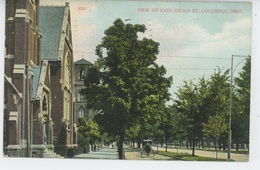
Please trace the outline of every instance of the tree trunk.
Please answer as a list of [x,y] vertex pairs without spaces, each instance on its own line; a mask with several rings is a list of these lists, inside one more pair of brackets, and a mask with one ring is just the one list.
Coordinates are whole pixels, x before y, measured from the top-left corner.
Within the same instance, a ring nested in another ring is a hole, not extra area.
[[216,156],[216,160],[218,158],[218,154],[217,145],[217,140],[219,144],[219,150],[221,146],[220,147],[221,142],[219,140],[215,139],[215,146]]
[[219,148],[220,151],[222,147],[221,146],[221,140],[218,140]]
[[195,139],[192,139],[192,156],[195,156]]
[[120,134],[119,136],[118,149],[119,159],[124,159],[123,146],[124,138],[124,134]]
[[226,150],[226,143],[224,142],[222,142],[223,150]]
[[239,149],[239,142],[236,142],[236,151],[240,150]]
[[239,149],[245,149],[245,144],[243,143],[241,143],[241,148]]
[[94,148],[92,143],[91,146],[91,151],[94,151]]
[[167,153],[168,145],[168,140],[166,138],[166,146],[165,150]]
[[138,141],[138,148],[141,148],[141,142],[139,138]]

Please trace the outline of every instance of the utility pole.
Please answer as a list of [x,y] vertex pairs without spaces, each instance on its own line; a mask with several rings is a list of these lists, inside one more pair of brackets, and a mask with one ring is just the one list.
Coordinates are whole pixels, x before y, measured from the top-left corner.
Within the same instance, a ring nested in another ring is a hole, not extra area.
[[233,83],[233,56],[232,54],[231,61],[230,77],[230,109],[229,120],[229,124],[228,139],[228,159],[231,159],[231,153],[232,137],[232,129],[231,127],[232,123],[231,121],[232,117],[231,119],[232,109],[232,99],[233,87],[232,89]]

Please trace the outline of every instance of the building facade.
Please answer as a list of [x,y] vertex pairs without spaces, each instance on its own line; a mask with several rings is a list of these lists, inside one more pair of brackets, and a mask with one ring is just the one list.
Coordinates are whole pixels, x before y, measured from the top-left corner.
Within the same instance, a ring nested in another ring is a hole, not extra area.
[[81,92],[82,89],[85,88],[84,81],[85,76],[88,68],[93,67],[93,64],[83,58],[74,63],[74,67],[75,69],[74,74],[75,84],[74,82],[75,92],[75,109],[76,119],[78,120],[79,117],[82,117],[86,119],[86,120],[93,119],[94,115],[94,112],[90,109],[88,109],[87,104],[86,98],[85,97]]
[[52,103],[51,99],[50,76],[50,67],[47,61],[42,61],[41,66],[33,66],[32,71],[34,76],[32,84],[31,101],[31,111],[33,114],[33,123],[31,131],[32,135],[31,139],[32,143],[32,155],[35,157],[48,157],[49,151],[54,151],[53,139],[53,131],[54,125],[51,113]]
[[42,33],[41,52],[41,59],[48,61],[50,69],[50,80],[51,96],[50,100],[52,101],[51,114],[52,119],[54,124],[53,133],[53,142],[55,149],[55,151],[63,155],[66,155],[67,149],[72,148],[77,146],[77,136],[76,132],[77,130],[75,120],[76,122],[76,118],[74,112],[74,88],[73,84],[74,80],[73,75],[74,75],[73,60],[73,52],[71,30],[70,9],[68,3],[64,6],[41,6],[39,10],[39,25],[41,29]]
[[39,1],[37,0],[18,1],[14,0],[8,0],[6,3],[6,10],[5,51],[5,89],[6,89],[4,97],[4,133],[5,131],[4,140],[4,145],[5,153],[11,156],[31,156],[32,152],[32,134],[31,130],[33,125],[32,120],[33,114],[31,111],[31,103],[30,98],[32,90],[32,84],[34,76],[32,70],[32,66],[39,66],[41,62],[39,51],[41,33],[38,24],[38,15]]
[[22,1],[12,0],[6,1],[5,62],[5,75],[4,79],[5,83],[4,104],[4,153],[11,157],[58,157],[54,150],[63,155],[67,155],[69,149],[77,146],[76,142],[76,126],[75,122],[76,118],[74,112],[73,55],[69,4],[67,3],[63,6],[55,7],[39,6],[39,0],[26,0]]

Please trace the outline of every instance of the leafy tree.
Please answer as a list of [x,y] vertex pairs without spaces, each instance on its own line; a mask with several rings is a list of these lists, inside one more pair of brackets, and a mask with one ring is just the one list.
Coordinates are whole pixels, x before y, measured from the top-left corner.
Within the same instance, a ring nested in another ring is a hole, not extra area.
[[[211,104],[212,97],[210,94],[210,81],[205,79],[203,76],[202,78],[200,78],[198,83],[197,86],[198,90],[197,95],[197,106],[198,116],[197,118],[200,123],[208,122],[207,121],[209,116],[211,112],[211,108],[212,102]],[[197,139],[202,142],[202,148],[204,148],[204,142],[202,126],[198,126],[198,134]]]
[[89,107],[99,112],[100,114],[96,116],[96,121],[100,124],[101,128],[111,134],[119,136],[118,150],[119,154],[119,159],[123,159],[123,143],[127,129],[137,122],[138,119],[153,118],[157,119],[158,105],[159,105],[169,99],[168,89],[171,84],[172,78],[165,78],[166,70],[163,66],[158,66],[155,62],[156,56],[159,52],[159,44],[148,38],[138,39],[138,33],[143,33],[146,29],[144,25],[140,25],[124,24],[121,19],[117,19],[112,26],[107,29],[101,43],[96,48],[96,53],[98,57],[94,67],[89,69],[85,81],[86,88],[82,91],[87,98]]
[[223,74],[220,69],[212,75],[209,81],[209,96],[211,105],[210,106],[210,115],[215,115],[218,113],[220,113],[227,116],[228,118],[229,114],[229,104],[230,98],[229,93],[230,95],[230,90],[229,75],[228,77],[229,70],[226,70]]
[[92,148],[96,143],[96,142],[100,140],[101,135],[99,129],[98,124],[92,121],[85,121],[84,118],[79,118],[78,123],[78,141],[79,145],[83,147],[89,144],[90,144]]
[[184,86],[178,89],[178,91],[176,94],[178,98],[175,102],[175,107],[177,111],[185,115],[186,121],[185,121],[188,140],[192,142],[192,154],[194,157],[195,153],[195,143],[198,138],[200,135],[201,123],[202,123],[199,116],[198,107],[198,97],[197,93],[198,93],[197,85],[190,81],[189,83],[185,82]]
[[163,143],[164,141],[163,137],[164,139],[164,133],[162,129],[160,128],[160,124],[158,123],[156,124],[154,124],[153,138],[154,142],[157,146],[157,150],[158,152],[158,147],[159,143]]
[[216,159],[217,157],[217,142],[219,142],[220,137],[227,133],[228,131],[228,125],[225,118],[222,114],[217,114],[213,116],[210,116],[207,123],[203,123],[203,131],[205,136],[210,138],[214,140],[216,153]]
[[193,149],[192,155],[195,156],[195,144],[199,141],[203,141],[203,123],[207,123],[210,116],[213,117],[216,115],[221,115],[228,125],[229,105],[229,94],[228,70],[223,73],[220,69],[214,73],[207,81],[204,77],[200,79],[198,83],[196,84],[191,81],[189,83],[185,82],[184,86],[179,89],[177,93],[177,101],[176,99],[173,107],[177,109],[177,111],[183,114],[182,120],[186,125],[186,129],[182,132],[186,132],[188,140],[192,143],[192,151]]
[[176,111],[175,113],[172,108],[165,108],[165,114],[162,115],[162,119],[160,125],[160,127],[163,132],[165,140],[166,146],[166,147],[165,151],[167,152],[168,147],[168,143],[172,138],[176,137],[178,130],[178,123],[179,119]]
[[116,138],[113,136],[111,136],[107,133],[103,133],[102,136],[103,143],[108,146],[115,141],[116,141]]
[[238,151],[238,145],[239,143],[243,144],[245,143],[249,144],[249,132],[250,112],[250,88],[251,58],[249,55],[246,59],[246,62],[242,69],[243,70],[239,73],[239,77],[235,78],[236,89],[234,91],[234,102],[233,110],[234,108],[234,113],[232,116],[232,138],[235,142],[237,146],[236,148]]
[[137,142],[140,136],[139,133],[140,135],[141,130],[141,126],[140,124],[136,124],[130,127],[130,128],[126,130],[126,137],[130,139],[132,142],[132,146],[135,147],[135,142]]
[[[225,121],[228,127],[230,109],[230,93],[229,70],[227,70],[222,73],[222,70],[218,69],[211,77],[209,80],[209,95],[208,100],[210,103],[209,110],[207,110],[209,114],[209,116],[214,116],[218,115],[222,117]],[[221,136],[220,140],[221,140],[223,145],[223,149],[225,149],[225,146],[227,142],[227,138],[228,133],[227,132]]]

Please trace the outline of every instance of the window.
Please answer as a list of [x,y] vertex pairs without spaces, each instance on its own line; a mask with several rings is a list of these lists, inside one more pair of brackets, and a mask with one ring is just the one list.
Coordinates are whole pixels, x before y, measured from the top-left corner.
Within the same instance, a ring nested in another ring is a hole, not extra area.
[[85,108],[84,110],[83,106],[79,106],[81,107],[78,109],[78,117],[85,117]]
[[77,93],[77,101],[80,101],[80,93]]
[[47,111],[47,104],[46,97],[44,96],[42,104],[42,111]]
[[80,72],[80,80],[84,80],[85,76],[85,71],[81,69]]
[[76,95],[76,101],[80,102],[81,101],[85,101],[85,96],[80,93],[79,91]]
[[84,101],[85,100],[85,96],[80,93],[80,101]]

